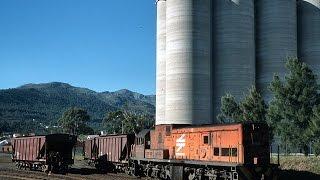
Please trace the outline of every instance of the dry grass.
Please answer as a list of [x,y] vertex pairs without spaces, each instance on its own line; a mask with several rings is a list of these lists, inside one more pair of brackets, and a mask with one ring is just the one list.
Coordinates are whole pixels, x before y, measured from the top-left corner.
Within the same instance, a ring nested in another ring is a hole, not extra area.
[[74,157],[74,160],[80,161],[84,160],[84,158],[82,154],[76,153]]
[[12,155],[8,154],[0,153],[0,163],[12,163],[11,156]]
[[[283,171],[284,170],[305,171],[317,174],[320,174],[320,157],[316,157],[312,156],[311,157],[301,156],[280,156],[280,167]],[[273,157],[272,160],[275,164],[277,161],[277,157]]]

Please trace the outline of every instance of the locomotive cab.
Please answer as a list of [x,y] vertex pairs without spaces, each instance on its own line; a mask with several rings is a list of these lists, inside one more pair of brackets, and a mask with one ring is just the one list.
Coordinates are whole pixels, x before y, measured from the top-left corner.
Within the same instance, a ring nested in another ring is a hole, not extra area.
[[243,134],[244,164],[262,165],[266,165],[270,163],[269,132],[269,128],[267,124],[263,123],[246,123],[244,124],[243,125]]
[[138,158],[145,158],[145,151],[146,149],[150,149],[150,129],[145,129],[140,132],[140,133],[136,135],[135,140],[135,144],[134,142],[132,153],[133,153],[132,156]]

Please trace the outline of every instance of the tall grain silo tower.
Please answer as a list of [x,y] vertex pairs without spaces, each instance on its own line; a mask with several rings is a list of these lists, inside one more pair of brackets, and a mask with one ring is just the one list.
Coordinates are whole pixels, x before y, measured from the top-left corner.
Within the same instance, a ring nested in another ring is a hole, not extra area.
[[256,83],[258,88],[261,92],[263,97],[268,101],[272,98],[271,92],[267,89],[272,80],[275,73],[283,77],[285,73],[285,63],[287,57],[297,57],[297,21],[296,0],[256,0],[256,65],[257,69],[256,74]]
[[165,121],[160,123],[171,124],[207,124],[212,123],[212,97],[210,88],[212,83],[210,71],[211,73],[211,0],[166,0],[166,98]]
[[156,58],[156,62],[157,66],[156,71],[157,75],[156,76],[156,124],[165,124],[165,104],[166,82],[166,0],[157,0],[157,33]]
[[245,92],[255,83],[255,58],[254,13],[254,0],[214,0],[213,11],[213,59],[214,63],[213,68],[213,75],[214,111],[214,118],[218,115],[220,111],[221,97],[228,93],[232,94],[238,99],[242,97]]
[[303,61],[310,65],[313,70],[319,77],[320,75],[320,0],[299,0],[298,5],[298,50],[299,58]]

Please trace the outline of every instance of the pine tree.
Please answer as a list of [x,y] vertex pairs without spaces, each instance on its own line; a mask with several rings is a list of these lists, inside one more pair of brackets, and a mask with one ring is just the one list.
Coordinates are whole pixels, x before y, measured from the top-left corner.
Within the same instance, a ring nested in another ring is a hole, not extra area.
[[246,121],[259,122],[266,122],[267,105],[266,104],[260,93],[257,90],[255,86],[252,86],[250,90],[249,88],[249,93],[240,104],[240,108],[242,113],[242,119]]
[[310,125],[308,132],[310,134],[308,134],[311,140],[313,145],[313,149],[316,156],[320,155],[320,105],[319,105],[313,108],[313,114],[311,118]]
[[230,94],[227,94],[221,98],[221,106],[220,110],[221,112],[217,117],[218,120],[223,123],[238,122],[242,121],[241,111],[239,105],[236,101],[235,97]]
[[223,122],[266,122],[267,105],[265,103],[261,95],[253,85],[249,90],[249,93],[245,97],[240,103],[237,103],[233,95],[227,94],[228,95],[222,97],[221,100],[221,114],[218,115],[218,119]]
[[281,81],[279,76],[275,75],[273,80],[270,85],[270,89],[274,95],[274,97],[270,103],[270,107],[268,111],[268,120],[274,128],[277,135],[281,138],[283,142],[288,142],[297,146],[307,152],[307,146],[309,139],[308,133],[307,133],[314,108],[319,102],[319,97],[317,92],[318,88],[316,77],[308,66],[295,58],[291,58],[287,60],[286,67],[289,73],[285,77],[284,81]]

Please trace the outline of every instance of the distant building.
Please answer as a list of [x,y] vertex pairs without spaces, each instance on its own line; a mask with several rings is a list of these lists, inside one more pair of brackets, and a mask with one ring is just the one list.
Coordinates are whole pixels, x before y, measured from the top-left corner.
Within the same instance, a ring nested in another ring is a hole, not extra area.
[[9,144],[1,146],[0,144],[0,152],[3,153],[12,153],[12,147],[11,143]]

